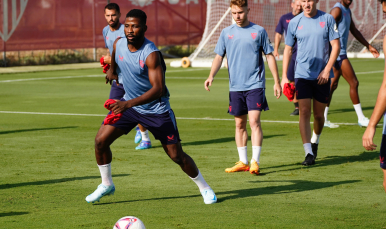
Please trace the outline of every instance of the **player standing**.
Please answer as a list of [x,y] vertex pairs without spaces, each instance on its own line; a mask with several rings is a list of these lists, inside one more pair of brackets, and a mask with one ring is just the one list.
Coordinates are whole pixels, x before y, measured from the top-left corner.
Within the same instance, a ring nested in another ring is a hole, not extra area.
[[379,53],[377,49],[370,45],[356,27],[353,21],[351,12],[350,7],[352,0],[342,0],[336,3],[330,13],[334,18],[337,24],[340,37],[340,52],[336,62],[333,67],[334,77],[331,81],[331,90],[328,102],[324,112],[325,122],[324,126],[334,128],[338,127],[338,125],[329,122],[327,118],[328,112],[332,97],[334,91],[337,89],[339,80],[341,75],[348,83],[350,87],[350,97],[357,115],[358,119],[358,125],[368,127],[369,119],[363,115],[358,93],[358,89],[359,83],[352,66],[347,56],[347,47],[349,32],[350,31],[354,37],[370,51],[375,58],[379,58]]
[[[107,26],[103,28],[103,35],[105,43],[105,47],[108,48],[107,55],[103,56],[105,64],[111,64],[111,53],[112,55],[114,41],[119,37],[125,37],[124,31],[124,27],[119,21],[121,15],[120,12],[120,8],[118,4],[114,3],[110,3],[105,6],[105,18],[108,24]],[[151,141],[147,129],[139,124],[137,128],[137,132],[135,138],[135,143],[141,143],[135,148],[140,150],[145,149],[151,148]],[[112,84],[109,99],[120,99],[124,96],[125,92],[121,81],[118,85],[115,80]],[[118,74],[120,72],[118,69]],[[120,77],[118,77],[119,82]]]
[[[382,117],[384,117],[383,122],[383,130],[382,141],[380,151],[380,166],[383,171],[384,178],[383,181],[383,186],[386,193],[386,163],[385,159],[386,155],[386,65],[385,65],[383,81],[379,91],[378,96],[375,107],[365,132],[362,138],[363,145],[366,150],[375,150],[377,146],[373,143],[373,139],[376,131],[376,126]],[[383,12],[386,13],[386,0],[378,0],[382,5]],[[386,54],[386,34],[383,40],[383,50]]]
[[[300,5],[300,0],[292,0],[291,4],[292,12],[282,15],[276,27],[275,32],[275,37],[274,50],[273,55],[279,59],[279,55],[278,51],[281,41],[283,33],[284,33],[284,38],[286,37],[288,25],[291,19],[292,19],[300,13],[302,12],[301,3]],[[294,77],[295,69],[295,64],[297,48],[296,42],[292,50],[292,56],[290,64],[288,69],[287,76],[290,83],[294,85],[294,81],[295,81]],[[299,107],[298,102],[295,95],[293,101],[295,108],[295,110],[289,115],[294,116],[299,115]]]
[[[233,18],[236,23],[224,29],[221,33],[215,49],[216,56],[212,64],[211,71],[208,78],[205,82],[205,89],[209,91],[209,86],[211,86],[215,76],[219,70],[225,54],[227,54],[230,92],[229,93],[229,108],[228,112],[235,117],[236,129],[235,139],[239,155],[239,160],[234,167],[224,170],[227,172],[250,171],[251,174],[259,174],[259,162],[263,138],[263,134],[260,121],[260,115],[262,110],[268,110],[268,104],[265,95],[265,72],[262,52],[264,52],[275,82],[274,87],[274,95],[279,98],[281,93],[280,81],[275,58],[272,54],[273,48],[269,40],[266,30],[262,27],[253,23],[248,20],[248,16],[249,10],[247,0],[231,0],[230,5]],[[253,155],[249,166],[247,155],[247,147],[248,135],[246,127],[248,115],[249,117],[249,122],[252,132],[251,138]]]
[[121,78],[124,86],[125,94],[123,98],[110,106],[111,110],[116,114],[122,113],[122,117],[115,123],[110,125],[102,125],[97,134],[95,140],[95,154],[102,178],[102,182],[94,192],[85,198],[87,202],[93,202],[98,201],[102,196],[114,194],[115,188],[111,174],[111,168],[112,154],[110,146],[117,138],[129,132],[139,123],[152,132],[156,139],[160,140],[165,151],[171,159],[181,167],[181,168],[198,186],[206,204],[211,204],[217,201],[216,196],[201,174],[192,158],[183,151],[180,142],[179,134],[174,114],[169,103],[169,93],[165,83],[165,76],[166,66],[161,54],[154,44],[154,43],[145,38],[145,33],[147,29],[146,22],[147,17],[144,11],[133,9],[126,16],[124,27],[126,39],[117,39],[114,45],[114,50],[112,54],[112,66],[106,77],[107,81],[111,81],[118,78],[115,72],[117,64],[119,66]]
[[[299,103],[300,114],[299,117],[299,128],[302,139],[306,157],[302,164],[306,166],[313,165],[317,156],[317,151],[319,142],[319,138],[322,132],[324,121],[323,112],[327,103],[330,91],[330,80],[333,76],[332,67],[339,53],[340,46],[339,41],[339,35],[334,18],[330,15],[317,9],[316,7],[319,0],[301,0],[303,12],[291,20],[288,27],[287,35],[285,40],[286,44],[283,56],[283,65],[282,88],[288,81],[287,73],[293,46],[297,41],[298,47],[296,61],[295,78],[296,92]],[[314,124],[312,139],[310,122],[311,112],[311,104],[313,108]],[[330,50],[329,43],[333,47],[329,55]]]

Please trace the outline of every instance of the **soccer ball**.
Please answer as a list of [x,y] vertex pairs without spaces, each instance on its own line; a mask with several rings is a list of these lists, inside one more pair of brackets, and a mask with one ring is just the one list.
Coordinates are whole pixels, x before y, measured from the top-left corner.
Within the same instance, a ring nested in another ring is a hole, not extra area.
[[142,221],[136,217],[132,216],[125,216],[118,220],[114,226],[113,229],[146,229]]

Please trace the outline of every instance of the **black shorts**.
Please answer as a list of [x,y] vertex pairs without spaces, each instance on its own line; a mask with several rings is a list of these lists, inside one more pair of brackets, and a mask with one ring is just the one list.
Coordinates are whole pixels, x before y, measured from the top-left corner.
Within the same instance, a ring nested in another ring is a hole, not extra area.
[[243,115],[248,114],[248,111],[255,110],[263,111],[269,110],[268,104],[265,95],[265,89],[263,88],[256,88],[258,89],[254,89],[247,91],[230,91],[229,94],[229,106],[228,113],[235,116],[239,116]]
[[330,93],[330,89],[331,79],[328,80],[328,83],[321,85],[318,84],[318,80],[308,80],[301,78],[297,78],[295,79],[295,83],[296,93],[297,99],[314,99],[321,103],[327,103],[329,98]]
[[343,60],[348,59],[347,55],[343,54],[345,55],[340,55],[337,59],[333,66],[335,69],[340,70],[341,68],[341,67]]
[[385,133],[382,137],[382,139],[380,151],[380,166],[382,169],[386,169],[386,161],[384,161],[384,160],[386,156],[386,137]]

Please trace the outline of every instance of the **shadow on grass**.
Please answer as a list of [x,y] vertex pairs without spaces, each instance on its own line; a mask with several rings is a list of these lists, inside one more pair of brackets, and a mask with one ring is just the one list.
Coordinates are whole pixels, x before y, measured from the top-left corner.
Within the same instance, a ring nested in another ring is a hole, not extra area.
[[[28,186],[32,186],[43,185],[61,183],[80,180],[96,179],[100,179],[100,176],[85,176],[83,177],[79,177],[65,178],[49,180],[39,181],[27,182],[12,184],[1,184],[0,186],[0,190],[5,189],[13,188],[17,187]],[[119,174],[115,175],[111,175],[114,177],[118,177],[129,176],[129,174]]]
[[[338,185],[355,183],[361,180],[352,180],[332,182],[322,182],[302,180],[290,180],[288,181],[252,181],[259,184],[266,183],[274,183],[279,182],[290,183],[292,184],[270,186],[264,187],[259,187],[247,189],[231,190],[232,191],[215,192],[219,202],[221,202],[232,199],[244,198],[254,196],[266,195],[288,193],[301,192],[305,191],[309,191],[332,187]],[[161,200],[174,199],[187,198],[198,197],[202,195],[190,195],[188,196],[184,196],[164,197],[144,199],[139,199],[123,201],[119,201],[106,203],[98,203],[93,205],[105,205],[114,204],[135,202],[140,201],[148,201]]]
[[63,129],[78,128],[78,126],[69,126],[65,127],[59,127],[45,128],[41,128],[25,129],[14,130],[6,131],[0,131],[0,135],[5,134],[19,133],[24,132],[40,131],[43,130],[52,130]]
[[[355,111],[353,107],[349,108],[335,109],[327,111],[330,113],[328,114],[339,113],[351,112],[355,112]],[[367,110],[372,110],[375,108],[371,106],[366,106],[368,107],[362,107],[363,112],[364,111]]]
[[3,212],[5,213],[0,213],[0,218],[3,217],[9,216],[13,216],[20,215],[29,214],[29,212]]
[[[186,142],[186,143],[181,142],[182,147],[183,146],[194,145],[202,145],[218,143],[222,143],[235,141],[235,137],[233,136],[234,137],[229,137],[223,138],[213,139],[201,141]],[[267,139],[275,137],[285,136],[285,134],[279,134],[277,135],[264,135],[264,139]],[[247,138],[250,139],[250,136]]]

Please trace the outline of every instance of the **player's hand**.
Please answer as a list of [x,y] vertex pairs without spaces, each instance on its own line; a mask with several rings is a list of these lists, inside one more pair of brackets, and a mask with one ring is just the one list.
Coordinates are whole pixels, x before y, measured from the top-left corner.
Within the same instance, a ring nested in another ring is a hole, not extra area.
[[279,59],[279,54],[277,50],[274,50],[272,54],[274,54],[272,55],[278,59]]
[[375,58],[378,58],[380,55],[377,49],[370,45],[369,46],[369,50]]
[[284,88],[284,85],[287,83],[289,83],[289,81],[286,75],[283,74],[282,76],[281,85],[281,90],[285,89]]
[[116,80],[116,84],[119,85],[118,80],[118,75],[114,74],[111,68],[107,71],[106,75],[105,80],[106,78],[106,84],[109,83],[110,83],[111,86],[113,80]]
[[318,84],[321,85],[328,83],[329,78],[330,74],[330,70],[323,69],[323,70],[319,75],[317,79],[318,80]]
[[207,77],[209,78],[205,81],[204,86],[207,91],[210,91],[209,86],[211,86],[214,79],[213,77]]
[[367,150],[371,151],[376,149],[377,145],[376,146],[373,142],[373,138],[375,134],[376,129],[377,128],[368,126],[362,138],[362,143],[364,148]]
[[279,83],[275,83],[273,88],[274,90],[274,97],[275,95],[277,99],[279,99],[282,93],[282,89]]
[[129,108],[128,103],[127,105],[127,101],[124,101],[116,100],[116,103],[110,105],[111,111],[115,114],[123,113],[123,112]]
[[111,64],[111,56],[103,56],[104,60],[104,63],[107,64]]

